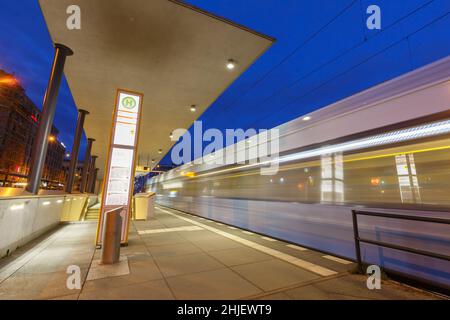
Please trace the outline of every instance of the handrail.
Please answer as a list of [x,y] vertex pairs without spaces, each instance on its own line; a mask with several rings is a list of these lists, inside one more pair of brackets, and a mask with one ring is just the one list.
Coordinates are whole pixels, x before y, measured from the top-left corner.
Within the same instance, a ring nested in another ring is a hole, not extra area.
[[[24,174],[17,173],[9,171],[0,171],[0,175],[17,177],[21,178],[28,179],[28,175]],[[42,182],[55,183],[60,183],[64,185],[65,183],[64,181],[52,180],[47,179],[43,178],[41,180]]]
[[366,243],[392,249],[416,254],[448,261],[450,261],[450,256],[445,255],[423,250],[398,245],[381,241],[362,238],[359,236],[358,221],[357,216],[360,215],[378,217],[392,219],[433,223],[450,225],[450,219],[436,218],[424,217],[408,215],[366,211],[360,210],[352,210],[352,217],[354,234],[355,248],[359,272],[363,272],[362,267],[362,263],[360,243]]
[[90,199],[88,195],[85,199],[81,213],[79,219],[79,221],[85,221],[86,216],[89,208],[88,209]]
[[357,212],[355,213],[359,215],[372,216],[378,217],[391,218],[401,220],[419,221],[426,222],[437,223],[446,224],[450,224],[450,219],[438,218],[434,218],[417,216],[398,214],[392,214],[388,213],[376,212],[357,210],[351,210]]
[[77,193],[71,194],[66,193],[54,194],[40,194],[36,195],[29,193],[31,194],[25,194],[10,196],[6,196],[0,195],[0,200],[9,200],[30,199],[37,198],[44,199],[51,198],[72,197],[72,198],[76,197],[80,197],[89,196],[93,194],[75,194]]

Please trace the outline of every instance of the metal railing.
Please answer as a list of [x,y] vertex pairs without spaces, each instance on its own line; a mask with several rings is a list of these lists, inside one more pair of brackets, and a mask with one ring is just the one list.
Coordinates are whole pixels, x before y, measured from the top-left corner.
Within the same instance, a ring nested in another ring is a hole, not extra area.
[[[28,175],[6,171],[0,171],[0,187],[18,187],[16,188],[23,187],[27,183],[28,179]],[[65,183],[61,181],[45,179],[41,179],[41,182],[48,185],[44,187],[42,184],[41,187],[43,189],[63,189]],[[15,181],[10,179],[12,177],[21,181]]]
[[352,215],[355,245],[356,257],[359,271],[363,273],[362,266],[363,262],[361,256],[361,243],[365,243],[383,247],[415,254],[448,261],[450,261],[450,256],[433,252],[398,245],[391,243],[369,239],[361,238],[359,234],[358,223],[358,215],[400,220],[424,222],[450,225],[450,219],[436,218],[415,216],[399,214],[395,214],[376,212],[357,210],[352,210]]

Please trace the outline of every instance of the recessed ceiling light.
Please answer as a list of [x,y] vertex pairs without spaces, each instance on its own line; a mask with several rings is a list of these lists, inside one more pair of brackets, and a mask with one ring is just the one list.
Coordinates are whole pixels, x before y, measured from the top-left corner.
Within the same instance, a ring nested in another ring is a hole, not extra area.
[[306,116],[301,120],[306,121],[312,120],[311,119],[311,117],[310,116]]
[[162,154],[162,149],[159,149],[158,152],[160,154]]
[[172,141],[173,138],[173,133],[170,133],[170,136],[169,136]]
[[226,66],[228,70],[233,70],[235,68],[236,64],[234,60],[233,59],[229,59]]
[[198,109],[196,109],[196,105],[192,105],[190,108],[191,113],[192,112],[194,112]]

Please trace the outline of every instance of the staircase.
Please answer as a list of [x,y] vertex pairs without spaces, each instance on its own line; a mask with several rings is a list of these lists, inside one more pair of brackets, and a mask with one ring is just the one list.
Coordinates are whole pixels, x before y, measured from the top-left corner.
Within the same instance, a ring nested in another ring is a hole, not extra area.
[[100,204],[93,205],[95,206],[90,207],[86,213],[84,221],[98,221],[100,212]]

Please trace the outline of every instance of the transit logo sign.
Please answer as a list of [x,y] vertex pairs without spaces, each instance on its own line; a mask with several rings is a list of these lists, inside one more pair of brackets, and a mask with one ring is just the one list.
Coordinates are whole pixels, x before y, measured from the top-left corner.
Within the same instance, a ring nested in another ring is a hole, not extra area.
[[132,97],[128,96],[124,98],[123,98],[122,102],[122,106],[127,109],[131,110],[135,108],[137,104],[136,100]]

